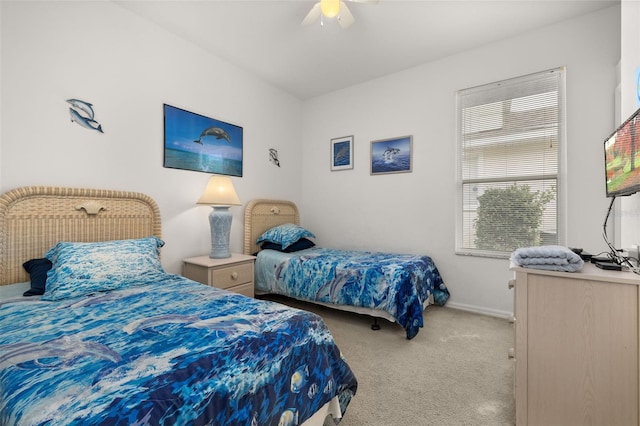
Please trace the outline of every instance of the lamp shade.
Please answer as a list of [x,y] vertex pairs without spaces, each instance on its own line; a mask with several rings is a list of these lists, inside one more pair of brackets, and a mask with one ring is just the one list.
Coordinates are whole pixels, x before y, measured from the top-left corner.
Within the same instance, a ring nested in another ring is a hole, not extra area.
[[210,179],[203,193],[197,202],[197,204],[210,205],[224,205],[228,206],[237,205],[242,205],[236,193],[232,182],[230,178],[226,176],[213,175]]

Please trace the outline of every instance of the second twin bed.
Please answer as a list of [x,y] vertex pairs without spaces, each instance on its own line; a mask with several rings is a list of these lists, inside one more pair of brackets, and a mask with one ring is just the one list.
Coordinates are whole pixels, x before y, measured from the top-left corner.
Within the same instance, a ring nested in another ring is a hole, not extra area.
[[289,201],[258,199],[248,203],[245,212],[245,254],[257,254],[255,288],[257,294],[264,293],[278,294],[339,309],[357,312],[396,322],[405,330],[407,339],[415,337],[423,324],[423,310],[430,304],[445,305],[450,293],[431,257],[418,255],[342,250],[315,247],[309,238],[316,237],[312,232],[300,226],[299,213],[296,205]]

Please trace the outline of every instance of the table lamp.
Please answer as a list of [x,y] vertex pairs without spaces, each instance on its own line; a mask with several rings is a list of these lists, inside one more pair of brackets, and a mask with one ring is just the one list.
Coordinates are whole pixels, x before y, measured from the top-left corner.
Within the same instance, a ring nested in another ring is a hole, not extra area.
[[203,193],[197,202],[197,204],[212,206],[212,210],[209,215],[209,219],[211,232],[211,247],[210,258],[226,258],[231,257],[229,246],[230,232],[232,220],[232,215],[229,211],[229,207],[235,205],[241,205],[230,178],[226,176],[213,175],[210,179]]

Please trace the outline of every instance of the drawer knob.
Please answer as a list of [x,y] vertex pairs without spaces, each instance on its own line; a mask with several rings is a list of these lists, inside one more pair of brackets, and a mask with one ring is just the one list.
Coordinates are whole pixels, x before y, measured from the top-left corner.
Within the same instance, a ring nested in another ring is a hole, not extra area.
[[515,352],[514,348],[510,348],[508,351],[508,359],[515,359]]
[[510,322],[508,323],[515,324],[516,320],[516,318],[513,314],[512,316],[510,316],[509,321]]
[[238,273],[234,271],[235,272],[232,272],[230,276],[232,280],[236,280],[238,277]]
[[509,289],[513,289],[515,286],[516,280],[514,279],[510,279],[508,283],[508,287]]

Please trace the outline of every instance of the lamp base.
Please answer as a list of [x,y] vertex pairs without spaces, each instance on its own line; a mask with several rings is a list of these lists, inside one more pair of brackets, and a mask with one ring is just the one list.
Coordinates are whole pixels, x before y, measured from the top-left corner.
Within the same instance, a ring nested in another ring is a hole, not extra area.
[[213,208],[209,215],[209,219],[211,231],[211,251],[209,257],[215,259],[232,257],[229,248],[230,232],[232,220],[232,215],[229,211],[229,206],[212,206]]

